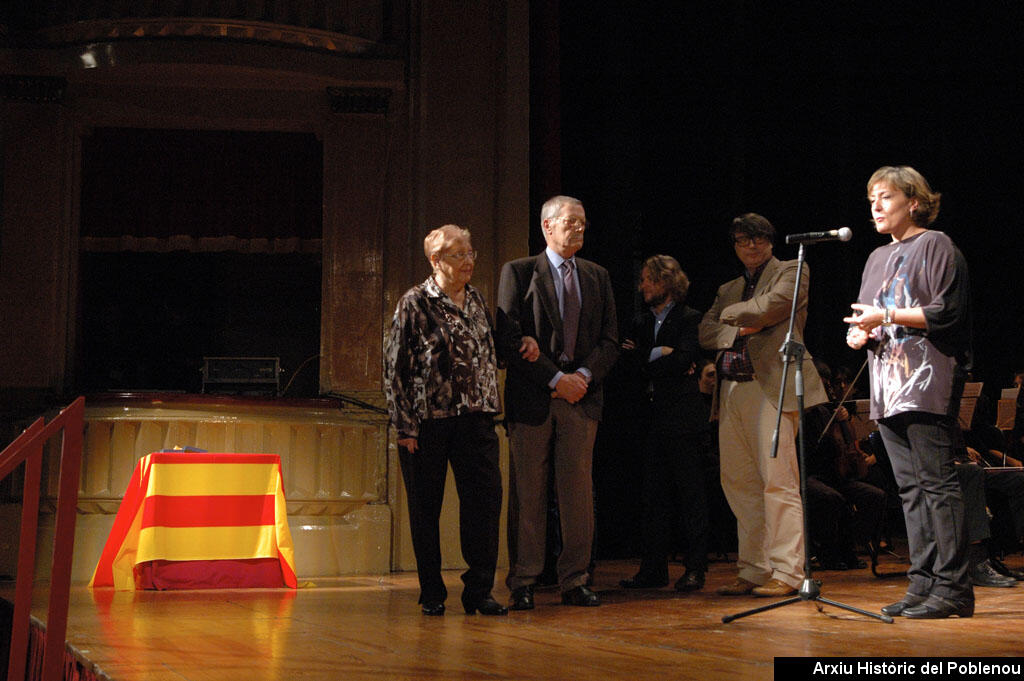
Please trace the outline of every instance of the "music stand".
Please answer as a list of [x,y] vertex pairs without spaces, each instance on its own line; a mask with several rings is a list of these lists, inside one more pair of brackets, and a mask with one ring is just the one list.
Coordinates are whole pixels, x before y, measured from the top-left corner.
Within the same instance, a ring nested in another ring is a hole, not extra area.
[[893,623],[893,618],[883,613],[876,613],[825,598],[821,594],[821,581],[813,579],[811,562],[807,505],[803,502],[807,497],[805,459],[804,386],[802,369],[805,347],[794,339],[793,335],[805,255],[804,243],[800,243],[798,254],[798,263],[787,334],[780,351],[782,355],[784,368],[779,392],[776,425],[773,433],[771,458],[775,458],[777,454],[786,385],[790,366],[795,362],[795,388],[798,412],[798,430],[797,434],[800,484],[804,541],[804,566],[805,576],[797,595],[781,601],[723,617],[721,622],[728,623],[740,618],[803,601],[815,601],[819,612],[823,610],[821,603],[827,604],[889,623]]
[[1014,387],[1002,389],[997,405],[997,414],[996,427],[1003,431],[1012,431],[1014,427],[1017,402],[1020,388]]

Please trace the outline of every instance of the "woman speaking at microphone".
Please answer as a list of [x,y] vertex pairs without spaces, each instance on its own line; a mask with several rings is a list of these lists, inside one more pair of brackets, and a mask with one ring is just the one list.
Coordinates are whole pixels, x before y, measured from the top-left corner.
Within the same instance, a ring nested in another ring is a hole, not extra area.
[[924,619],[973,616],[974,598],[969,575],[964,506],[955,469],[952,432],[966,373],[970,368],[970,294],[966,260],[946,234],[928,228],[938,215],[940,196],[915,169],[905,166],[879,168],[866,183],[875,231],[891,238],[870,255],[864,269],[858,301],[844,321],[850,324],[846,343],[852,348],[870,350],[871,418],[877,421],[898,484],[906,522],[910,555],[909,586],[902,600],[881,609],[885,614]]

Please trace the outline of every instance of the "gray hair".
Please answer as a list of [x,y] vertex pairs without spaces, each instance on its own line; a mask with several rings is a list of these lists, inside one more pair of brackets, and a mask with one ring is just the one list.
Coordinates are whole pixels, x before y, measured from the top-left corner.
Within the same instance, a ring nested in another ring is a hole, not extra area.
[[424,239],[424,251],[427,258],[433,265],[433,256],[438,254],[456,240],[462,238],[471,241],[471,235],[469,230],[457,225],[451,224],[447,224],[431,231]]
[[582,207],[582,202],[578,199],[571,197],[562,195],[558,195],[548,199],[542,206],[540,215],[541,221],[557,217],[559,213],[564,205],[577,205]]

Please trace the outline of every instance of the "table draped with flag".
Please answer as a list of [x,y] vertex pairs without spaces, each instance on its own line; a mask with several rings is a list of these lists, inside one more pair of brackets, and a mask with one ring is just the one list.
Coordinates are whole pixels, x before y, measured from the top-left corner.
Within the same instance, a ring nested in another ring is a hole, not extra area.
[[279,455],[271,454],[156,452],[139,459],[89,586],[112,586],[120,590],[159,588],[296,587],[293,546],[288,526]]

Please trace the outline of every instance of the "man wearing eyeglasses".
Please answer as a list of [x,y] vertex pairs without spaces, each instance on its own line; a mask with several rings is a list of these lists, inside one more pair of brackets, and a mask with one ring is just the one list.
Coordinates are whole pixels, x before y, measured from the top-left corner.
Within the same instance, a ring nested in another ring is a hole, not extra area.
[[[534,608],[533,589],[544,567],[549,470],[553,470],[561,529],[562,548],[556,568],[564,605],[597,606],[600,598],[586,586],[594,531],[592,480],[592,450],[603,405],[601,384],[618,355],[617,318],[609,275],[602,266],[574,256],[583,244],[587,221],[581,201],[558,195],[548,200],[541,209],[541,225],[547,248],[540,254],[504,264],[498,290],[498,343],[508,364],[505,388],[505,413],[509,429],[518,516],[516,558],[507,580],[512,593],[512,610],[526,610]],[[516,352],[523,336],[535,337],[542,354],[532,363]]]
[[[786,338],[796,279],[797,260],[781,262],[772,255],[775,231],[769,220],[753,212],[734,219],[729,233],[737,256],[745,268],[742,276],[722,285],[699,327],[700,344],[706,349],[718,351],[717,362],[718,383],[713,400],[712,414],[718,414],[722,488],[737,519],[738,549],[738,575],[735,582],[718,590],[721,595],[791,596],[804,580],[803,518],[795,440],[798,421],[794,366],[789,369],[776,458],[770,458],[783,366],[779,350]],[[827,398],[809,352],[803,358],[805,408],[825,402]],[[794,341],[801,342],[806,319],[809,275],[805,267],[798,296],[797,315],[794,325]]]

